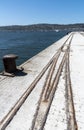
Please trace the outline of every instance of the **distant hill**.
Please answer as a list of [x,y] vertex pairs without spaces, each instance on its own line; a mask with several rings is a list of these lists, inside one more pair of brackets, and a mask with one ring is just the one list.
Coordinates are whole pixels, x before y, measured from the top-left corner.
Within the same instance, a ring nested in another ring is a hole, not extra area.
[[26,25],[22,26],[24,25],[20,25],[6,26],[0,26],[0,30],[4,30],[15,31],[19,30],[32,31],[53,31],[57,30],[61,31],[61,30],[76,31],[84,31],[84,23],[79,23],[81,24],[69,24],[65,25],[59,24],[40,24]]

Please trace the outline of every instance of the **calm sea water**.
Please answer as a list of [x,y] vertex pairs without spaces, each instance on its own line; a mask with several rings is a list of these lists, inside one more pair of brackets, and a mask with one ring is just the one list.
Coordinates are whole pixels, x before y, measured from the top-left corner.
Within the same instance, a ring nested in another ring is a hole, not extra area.
[[20,31],[0,31],[0,71],[2,71],[4,69],[2,61],[3,56],[7,54],[15,54],[19,56],[18,60],[17,61],[17,65],[19,65],[35,55],[55,42],[56,41],[63,37],[68,32],[64,31],[58,32],[53,31],[47,32],[36,32]]

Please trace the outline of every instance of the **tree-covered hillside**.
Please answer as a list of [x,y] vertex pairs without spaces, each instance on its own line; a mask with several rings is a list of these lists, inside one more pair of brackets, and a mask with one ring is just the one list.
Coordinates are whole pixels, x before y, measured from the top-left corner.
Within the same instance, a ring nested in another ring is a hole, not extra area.
[[84,31],[84,24],[70,24],[64,25],[60,24],[62,25],[58,24],[34,24],[32,25],[26,25],[22,26],[24,25],[19,25],[5,26],[0,26],[0,30],[11,30],[9,31],[15,30],[19,30],[32,31],[48,31],[61,30],[75,31]]

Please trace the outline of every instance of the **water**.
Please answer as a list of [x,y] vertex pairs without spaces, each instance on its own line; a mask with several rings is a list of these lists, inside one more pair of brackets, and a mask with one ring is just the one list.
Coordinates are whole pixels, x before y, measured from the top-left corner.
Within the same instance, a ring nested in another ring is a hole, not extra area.
[[4,68],[3,69],[2,57],[7,54],[15,54],[19,56],[18,60],[17,61],[17,65],[19,65],[35,55],[41,51],[49,46],[53,43],[61,38],[65,35],[66,35],[67,32],[63,31],[59,32],[52,31],[48,32],[36,32],[20,31],[0,31],[0,70],[1,72]]

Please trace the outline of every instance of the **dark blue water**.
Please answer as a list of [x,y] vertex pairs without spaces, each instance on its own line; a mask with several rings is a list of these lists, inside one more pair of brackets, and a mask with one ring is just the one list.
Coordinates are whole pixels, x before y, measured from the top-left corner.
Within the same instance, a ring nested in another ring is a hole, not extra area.
[[61,38],[65,35],[66,35],[67,32],[63,31],[59,32],[52,31],[48,32],[36,32],[20,31],[0,31],[0,70],[1,72],[4,68],[3,69],[2,57],[7,54],[11,54],[10,53],[18,55],[19,57],[17,61],[17,65],[19,65],[35,55],[41,51],[49,46],[53,43]]

